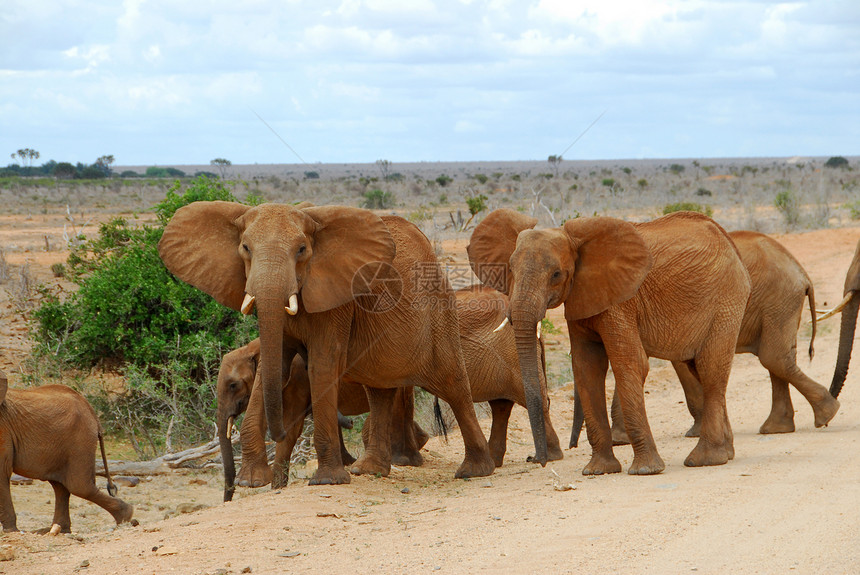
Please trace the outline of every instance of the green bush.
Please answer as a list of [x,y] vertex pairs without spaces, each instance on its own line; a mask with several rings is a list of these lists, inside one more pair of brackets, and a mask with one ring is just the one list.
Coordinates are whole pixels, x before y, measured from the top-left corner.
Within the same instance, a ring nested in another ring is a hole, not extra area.
[[795,193],[790,189],[786,189],[777,194],[774,201],[774,205],[783,216],[788,226],[793,227],[797,225],[800,219],[799,206],[799,201]]
[[387,209],[393,206],[395,199],[393,193],[379,189],[368,190],[364,195],[364,200],[362,203],[362,207],[369,209]]
[[486,202],[488,199],[487,195],[481,194],[479,195],[466,198],[466,202],[471,215],[474,216],[488,208]]
[[453,182],[452,178],[444,174],[439,176],[435,179],[435,180],[438,185],[442,187],[444,187]]
[[87,394],[98,410],[106,428],[126,432],[141,454],[151,456],[160,445],[171,420],[175,434],[188,444],[211,438],[215,403],[214,386],[222,354],[256,337],[256,322],[222,305],[203,292],[173,277],[158,257],[157,246],[165,224],[180,206],[202,199],[232,200],[232,194],[218,182],[200,177],[180,196],[177,183],[157,207],[158,226],[135,226],[120,217],[100,226],[98,237],[85,242],[70,254],[64,275],[80,287],[64,300],[48,293],[35,313],[36,360],[44,359],[58,362],[61,368],[89,369],[102,364],[124,373],[128,387],[120,393],[103,391]]
[[145,174],[146,177],[157,178],[164,178],[169,176],[166,168],[151,166],[146,169]]
[[830,168],[847,168],[849,163],[847,159],[841,156],[834,156],[836,157],[831,157],[825,162],[824,166]]
[[709,217],[713,216],[713,211],[711,207],[707,205],[704,205],[692,202],[677,202],[679,203],[667,204],[663,209],[663,213],[664,215],[680,211],[692,211],[701,213]]

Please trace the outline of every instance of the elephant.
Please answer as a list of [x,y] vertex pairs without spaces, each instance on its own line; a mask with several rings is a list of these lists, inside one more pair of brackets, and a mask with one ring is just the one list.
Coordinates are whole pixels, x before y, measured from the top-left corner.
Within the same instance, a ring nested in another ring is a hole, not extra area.
[[[474,402],[489,402],[492,415],[492,422],[489,443],[490,452],[496,467],[502,467],[505,453],[508,422],[514,404],[526,407],[527,403],[523,385],[514,334],[511,328],[495,329],[505,317],[509,304],[508,296],[489,286],[479,284],[456,291],[456,302],[460,325],[460,340]],[[558,437],[550,420],[548,399],[544,404],[545,435],[547,439],[548,460],[559,460],[564,457]],[[542,395],[546,396],[545,352],[542,339],[538,339],[538,351],[540,362],[539,377]]]
[[[69,506],[70,494],[86,499],[102,507],[112,515],[117,524],[132,521],[133,506],[116,497],[117,490],[110,477],[107,464],[101,427],[93,409],[81,394],[63,385],[48,385],[30,389],[9,389],[6,375],[0,370],[0,456],[3,468],[0,478],[0,521],[4,532],[17,531],[17,519],[12,500],[10,479],[13,472],[30,478],[48,481],[54,489],[55,507],[52,526],[40,531],[55,534],[72,532]],[[101,450],[107,481],[108,495],[96,486],[94,455],[97,443]]]
[[649,356],[685,363],[703,386],[702,430],[697,444],[683,463],[688,466],[720,465],[734,458],[733,438],[725,403],[725,392],[743,315],[750,293],[750,278],[729,236],[717,223],[700,213],[678,212],[644,223],[631,223],[608,217],[579,218],[566,221],[560,228],[533,230],[538,220],[513,210],[497,209],[476,226],[467,250],[473,269],[482,282],[510,295],[508,319],[513,325],[538,463],[547,463],[547,449],[535,346],[536,328],[548,309],[563,305],[570,338],[574,384],[581,395],[592,456],[582,472],[587,475],[620,472],[622,467],[612,451],[611,434],[605,400],[605,379],[609,363],[613,368],[627,431],[632,441],[634,456],[628,474],[657,474],[664,469],[645,414],[643,385],[649,369]]
[[[305,417],[311,412],[310,387],[305,361],[297,353],[286,376],[283,390],[284,418],[287,440],[277,443],[274,470],[269,466],[264,439],[266,424],[262,403],[261,386],[257,383],[260,343],[259,338],[226,354],[222,359],[217,382],[217,423],[225,474],[225,501],[231,501],[235,485],[246,487],[259,487],[272,483],[273,489],[286,485],[290,460],[295,443],[302,431]],[[394,406],[392,441],[392,462],[401,465],[419,465],[424,461],[419,451],[431,437],[412,418],[414,395],[412,387],[397,388]],[[369,403],[363,386],[342,381],[338,394],[338,415],[340,428],[352,428],[352,422],[344,416],[360,415],[369,411]],[[242,467],[236,479],[229,432],[233,419],[248,410],[241,427]],[[347,465],[356,461],[345,448],[341,435],[341,458]],[[403,432],[407,425],[411,425],[412,432]]]
[[846,379],[853,348],[853,343],[860,302],[860,253],[860,240],[857,245],[844,282],[843,300],[835,309],[821,317],[820,321],[840,312],[842,313],[841,319],[839,341],[836,364],[829,392],[836,399],[840,393]]
[[459,331],[452,291],[439,266],[428,238],[413,224],[397,216],[379,216],[368,210],[344,206],[299,207],[279,204],[264,204],[252,207],[230,202],[198,201],[180,208],[166,226],[158,246],[159,255],[172,274],[213,296],[218,302],[247,314],[256,310],[260,329],[260,371],[266,419],[270,435],[277,442],[285,440],[282,394],[283,369],[299,351],[306,356],[315,424],[314,442],[319,464],[310,484],[342,484],[351,481],[340,454],[337,416],[337,396],[341,380],[366,385],[372,420],[366,452],[349,469],[353,474],[388,474],[390,470],[390,427],[395,388],[419,385],[450,404],[462,432],[466,456],[454,475],[459,478],[490,475],[495,467],[472,405],[459,339],[448,335]]
[[[830,422],[839,409],[839,403],[824,387],[807,376],[796,364],[796,336],[804,304],[807,299],[812,317],[812,332],[808,352],[811,360],[816,332],[814,289],[812,283],[801,264],[777,241],[762,233],[751,231],[737,231],[729,233],[750,276],[751,292],[741,326],[735,353],[754,353],[770,374],[772,389],[772,410],[758,432],[765,434],[794,432],[794,410],[788,388],[789,383],[801,392],[813,409],[815,427],[821,427]],[[684,390],[689,411],[695,420],[686,437],[698,437],[701,424],[702,406],[702,388],[685,364],[676,361],[672,363]],[[616,393],[612,403],[612,426],[613,441],[616,445],[628,443]],[[579,432],[575,425],[572,447]]]
[[[505,295],[487,286],[477,285],[455,291],[462,350],[474,402],[489,402],[492,414],[489,448],[496,468],[502,466],[505,453],[508,421],[514,403],[526,406],[512,330],[493,331],[504,316],[509,301]],[[235,417],[247,407],[248,413],[242,425],[243,466],[237,482],[240,486],[262,486],[272,480],[272,472],[267,463],[263,441],[265,426],[260,394],[252,392],[259,353],[259,339],[226,355],[222,361],[218,384],[218,426],[225,425],[229,417]],[[392,460],[402,465],[415,465],[421,463],[419,451],[430,437],[412,418],[412,390],[404,387],[404,397],[395,403],[392,452]],[[342,382],[338,398],[340,411],[347,416],[368,412],[369,407],[362,387]],[[288,462],[295,440],[301,430],[301,424],[284,444],[278,443],[273,488],[279,487],[286,483],[287,474],[281,471]],[[295,386],[307,396],[308,383],[304,364],[298,356],[294,361],[287,386]],[[550,461],[562,459],[563,454],[547,410],[545,417]],[[288,399],[285,387],[284,405],[298,405],[301,409],[291,418],[300,423],[310,406],[293,396]],[[545,387],[545,366],[541,371],[542,383]],[[225,489],[232,488],[232,480],[226,480]],[[289,427],[288,418],[285,411],[285,427]],[[411,425],[412,433],[404,432]],[[541,356],[543,361],[543,346],[541,341]]]

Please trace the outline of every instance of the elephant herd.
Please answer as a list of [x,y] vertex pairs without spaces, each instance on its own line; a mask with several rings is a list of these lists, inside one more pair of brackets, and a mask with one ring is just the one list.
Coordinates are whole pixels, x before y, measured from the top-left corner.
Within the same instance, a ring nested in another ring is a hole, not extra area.
[[[257,313],[260,338],[224,356],[219,375],[217,424],[225,471],[225,500],[231,499],[235,485],[285,485],[291,454],[306,415],[313,413],[317,467],[310,484],[349,484],[351,474],[389,474],[391,464],[420,465],[427,434],[413,419],[413,386],[419,386],[449,404],[462,433],[466,454],[454,477],[486,476],[504,461],[508,420],[514,402],[527,408],[538,464],[564,457],[550,418],[541,323],[548,309],[564,306],[576,394],[572,447],[584,422],[592,454],[582,473],[590,475],[622,471],[612,445],[630,442],[634,455],[629,474],[656,474],[665,469],[645,414],[644,387],[650,356],[670,361],[678,374],[694,424],[686,434],[699,440],[684,462],[688,466],[720,465],[734,457],[733,436],[726,409],[726,388],[735,353],[755,353],[771,375],[773,404],[760,433],[781,433],[795,430],[788,384],[794,385],[812,406],[816,428],[826,425],[839,410],[838,394],[847,373],[860,297],[860,244],[846,278],[840,341],[836,371],[830,391],[806,376],[796,365],[796,332],[807,300],[815,327],[814,290],[804,268],[777,242],[758,232],[726,232],[708,216],[683,211],[641,224],[608,217],[576,218],[552,229],[534,229],[538,220],[513,210],[497,209],[476,226],[466,251],[480,285],[453,292],[425,235],[404,218],[351,207],[269,204],[251,207],[229,202],[198,202],[180,208],[167,226],[157,249],[171,273],[243,314]],[[38,390],[6,392],[3,376],[0,434],[4,470],[0,493],[0,516],[4,530],[16,529],[8,480],[12,471],[51,481],[56,493],[55,526],[68,531],[68,492],[87,498],[110,511],[118,523],[131,518],[131,507],[115,497],[95,494],[92,466],[72,469],[74,458],[47,461],[15,426],[28,411],[39,411]],[[341,427],[351,425],[346,416],[369,412],[362,433],[365,449],[356,461],[343,446]],[[242,413],[242,468],[236,477],[230,437],[233,419]],[[102,435],[91,409],[73,408],[91,420],[82,449],[91,454]],[[493,414],[489,443],[480,429],[472,403],[488,401]],[[605,378],[610,365],[616,381],[610,419],[605,400]],[[264,440],[266,430],[277,444],[274,466],[268,466]]]

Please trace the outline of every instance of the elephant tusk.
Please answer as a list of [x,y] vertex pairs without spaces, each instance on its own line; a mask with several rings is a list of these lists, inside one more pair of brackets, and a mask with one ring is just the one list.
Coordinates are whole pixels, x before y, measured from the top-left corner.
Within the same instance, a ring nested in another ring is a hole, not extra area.
[[49,535],[55,536],[59,534],[60,533],[62,528],[59,524],[54,523],[51,528],[49,532]]
[[248,315],[252,313],[255,301],[255,297],[251,295],[246,293],[241,307],[241,314]]
[[229,439],[232,435],[232,431],[234,423],[234,419],[231,415],[227,420],[226,429],[226,434]]
[[816,309],[816,313],[821,313],[825,314],[817,318],[819,322],[827,319],[841,312],[844,308],[850,301],[853,295],[853,292],[849,292],[840,303],[836,307],[829,311],[825,312],[820,312]]
[[494,333],[501,331],[504,327],[510,323],[509,318],[506,316],[499,326],[493,330],[493,334]]
[[285,307],[285,311],[290,315],[294,316],[298,313],[298,309],[297,294],[292,294],[289,299],[289,306]]
[[542,320],[537,322],[536,327],[536,336],[538,340],[541,339]]

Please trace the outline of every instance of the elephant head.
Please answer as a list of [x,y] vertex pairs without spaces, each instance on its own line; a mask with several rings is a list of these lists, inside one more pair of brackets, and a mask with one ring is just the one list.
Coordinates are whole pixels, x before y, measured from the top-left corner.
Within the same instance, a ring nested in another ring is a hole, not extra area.
[[830,313],[842,312],[837,360],[830,389],[830,393],[834,398],[838,397],[846,378],[851,357],[858,313],[858,306],[860,306],[860,243],[859,241],[845,279],[843,295],[844,299],[836,309]]
[[293,328],[285,322],[305,321],[300,315],[322,313],[350,302],[353,298],[352,282],[355,274],[364,265],[373,262],[391,263],[395,254],[395,246],[388,229],[380,218],[368,210],[339,206],[307,207],[273,204],[251,207],[229,202],[214,201],[192,203],[179,209],[166,227],[157,249],[167,268],[179,278],[209,294],[222,304],[247,314],[257,309],[260,332],[260,368],[267,422],[273,440],[280,441],[285,437],[281,400],[284,332]]
[[533,230],[536,220],[510,210],[500,209],[491,213],[477,226],[467,249],[474,271],[481,281],[510,296],[509,318],[513,326],[536,452],[535,459],[544,466],[547,460],[546,441],[539,376],[536,327],[549,309],[564,305],[566,320],[571,321],[592,317],[634,296],[652,265],[652,256],[643,238],[632,224],[612,218],[584,218],[567,221],[561,228]]
[[216,421],[225,477],[225,501],[230,501],[235,487],[235,469],[230,432],[233,420],[244,412],[247,408],[256,375],[260,345],[259,339],[255,339],[247,345],[227,353],[222,359],[219,371],[216,391],[217,401],[217,410]]

